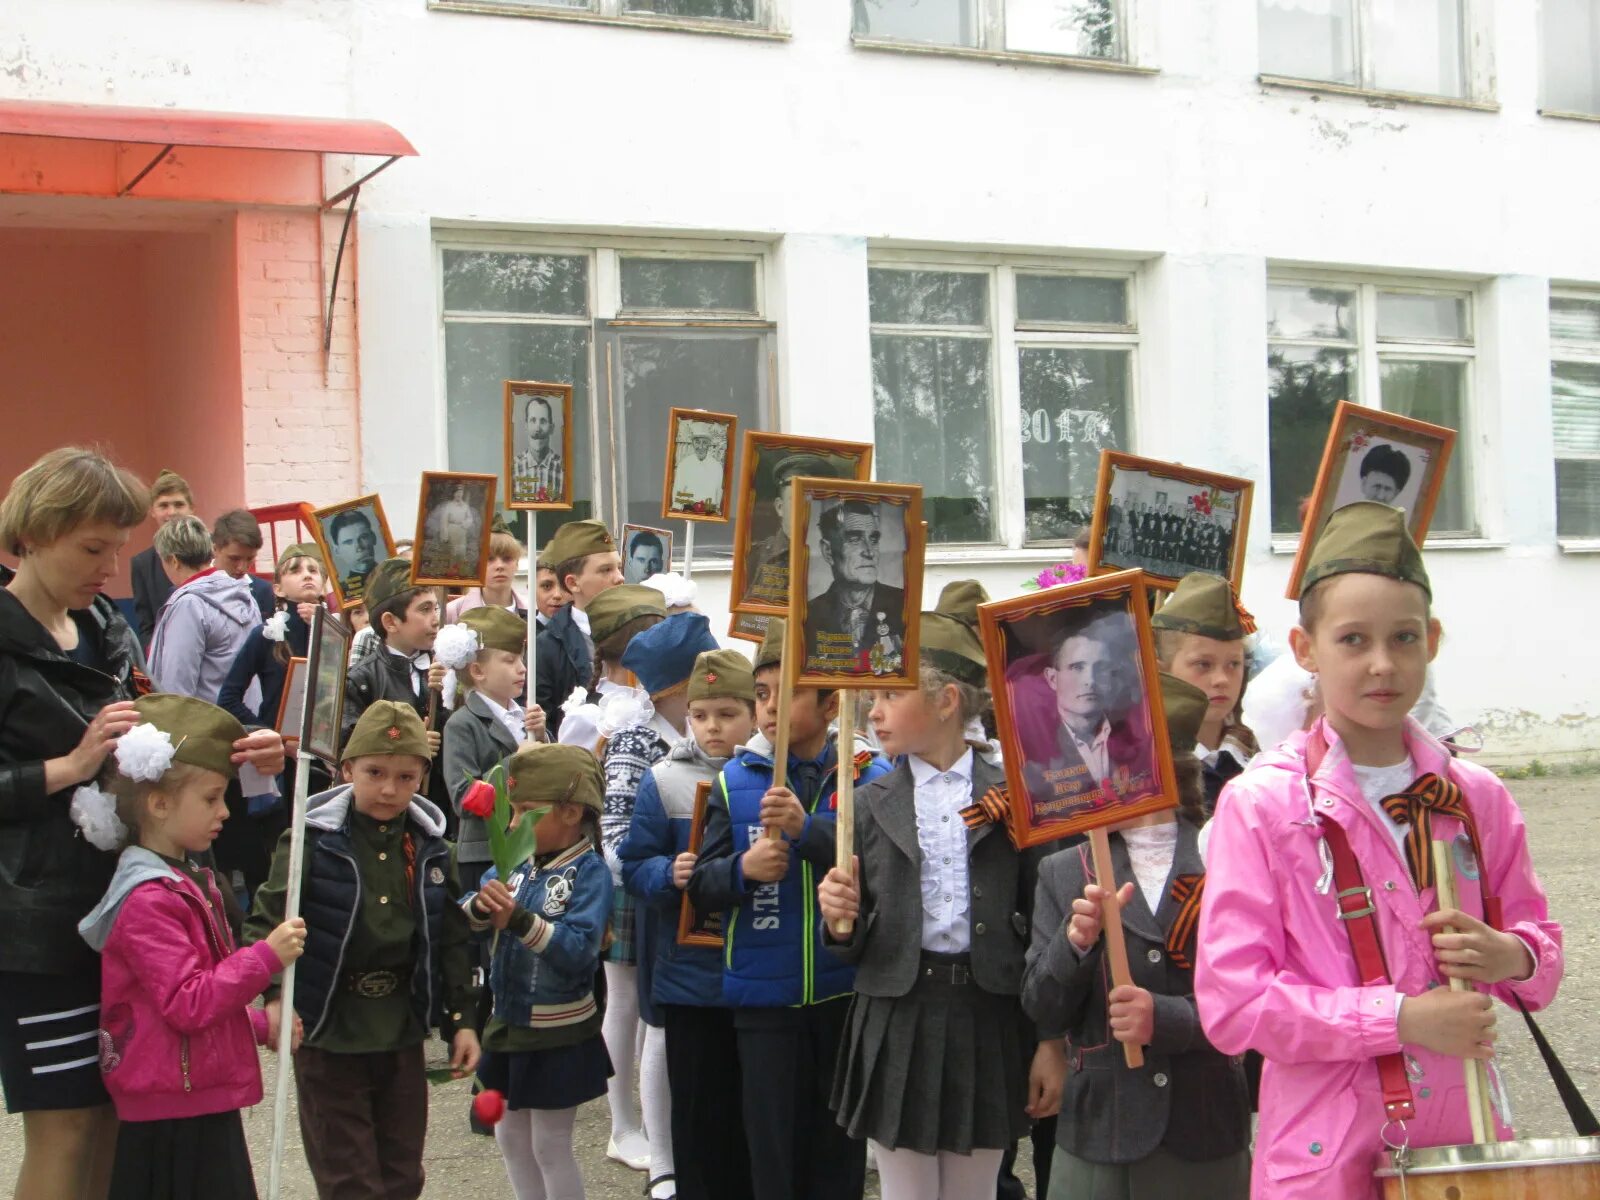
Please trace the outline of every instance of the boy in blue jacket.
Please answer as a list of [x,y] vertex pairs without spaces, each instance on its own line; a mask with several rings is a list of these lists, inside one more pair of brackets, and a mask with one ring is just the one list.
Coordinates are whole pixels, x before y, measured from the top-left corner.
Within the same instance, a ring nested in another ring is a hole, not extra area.
[[[788,788],[773,788],[773,748],[785,622],[774,618],[756,658],[754,675],[758,732],[724,767],[709,796],[704,849],[689,878],[688,893],[697,910],[725,910],[724,1000],[731,1007],[743,1084],[743,1112],[754,1200],[848,1200],[864,1193],[865,1145],[846,1136],[833,1119],[829,1104],[834,1064],[848,1014],[855,970],[825,950],[815,887],[835,862],[834,795],[839,757],[829,727],[838,707],[836,693],[796,688],[790,705]],[[889,772],[888,762],[859,743],[851,760],[858,786]]]

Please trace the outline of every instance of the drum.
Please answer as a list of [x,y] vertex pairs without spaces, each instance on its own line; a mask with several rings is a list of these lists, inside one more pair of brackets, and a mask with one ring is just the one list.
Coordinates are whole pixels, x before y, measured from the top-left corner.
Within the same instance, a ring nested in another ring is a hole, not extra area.
[[1396,1152],[1388,1156],[1376,1173],[1383,1185],[1385,1200],[1590,1200],[1600,1196],[1600,1138],[1573,1137],[1454,1146]]

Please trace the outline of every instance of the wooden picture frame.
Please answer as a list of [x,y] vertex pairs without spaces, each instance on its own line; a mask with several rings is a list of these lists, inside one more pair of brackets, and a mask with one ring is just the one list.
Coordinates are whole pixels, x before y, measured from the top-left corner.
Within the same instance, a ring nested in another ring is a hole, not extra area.
[[1238,593],[1242,586],[1254,481],[1112,450],[1102,450],[1087,565],[1090,577],[1134,568],[1144,571],[1148,587],[1169,592],[1190,572],[1203,572],[1224,577]]
[[[840,481],[802,476],[792,480],[792,535],[789,612],[798,647],[795,687],[900,689],[918,686],[923,557],[922,488],[918,485]],[[858,636],[846,626],[861,599],[868,599],[866,623]]]
[[753,430],[745,433],[730,587],[730,610],[778,616],[786,616],[789,597],[789,559],[792,538],[784,528],[783,504],[788,503],[779,486],[800,474],[866,482],[871,476],[873,445]]
[[287,742],[298,742],[303,723],[304,706],[309,677],[308,657],[291,657],[286,665],[285,679],[273,727]]
[[730,614],[728,637],[759,644],[765,640],[768,625],[773,618],[765,614],[743,613],[736,611]]
[[[569,511],[573,506],[573,386],[549,382],[505,380],[503,387],[504,503],[507,509],[521,511]],[[541,399],[552,427],[541,440],[546,448],[540,453],[528,436],[529,401]]]
[[673,532],[669,530],[637,524],[624,524],[618,541],[622,562],[624,582],[631,584],[643,584],[648,574],[635,578],[639,573],[632,563],[632,552],[635,538],[642,534],[652,536],[660,543],[661,553],[659,569],[652,573],[663,573],[671,571],[674,539]]
[[[662,512],[663,519],[725,523],[729,521],[733,498],[735,442],[738,420],[734,414],[713,413],[697,409],[672,408],[669,412],[669,425],[664,476]],[[709,497],[699,494],[716,478],[714,467],[694,469],[694,462],[708,462],[721,461],[721,478],[717,494]],[[703,432],[712,438],[704,459],[700,458],[694,442]]]
[[[1143,573],[1133,569],[979,606],[978,611],[1010,795],[1008,822],[1015,845],[1023,848],[1117,824],[1177,806],[1178,798],[1150,620],[1149,594]],[[1063,704],[1084,709],[1070,714],[1109,733],[1102,749],[1105,775],[1085,758],[1060,711]],[[1061,655],[1081,653],[1090,664],[1103,664],[1106,671],[1092,675],[1099,687],[1071,692],[1073,676],[1055,666]]]
[[419,491],[418,514],[411,560],[411,581],[414,586],[438,586],[450,588],[481,587],[487,574],[497,481],[495,475],[458,472],[423,472]]
[[309,642],[307,666],[307,693],[300,729],[301,748],[324,763],[332,772],[338,768],[349,653],[353,633],[349,625],[327,610],[319,607],[313,617]]
[[1437,506],[1457,433],[1449,428],[1341,400],[1337,406],[1309,502],[1285,597],[1298,601],[1303,577],[1316,541],[1333,510],[1358,500],[1373,499],[1405,510],[1410,533],[1419,547],[1424,543]]
[[[679,945],[721,948],[724,944],[724,913],[718,912],[703,915],[697,912],[686,891],[681,898],[676,940]],[[698,857],[703,847],[712,780],[703,780],[697,783],[687,852]]]
[[365,577],[377,563],[396,556],[396,544],[389,527],[380,496],[374,493],[314,510],[311,514],[310,529],[329,571],[327,586],[339,611],[364,602]]

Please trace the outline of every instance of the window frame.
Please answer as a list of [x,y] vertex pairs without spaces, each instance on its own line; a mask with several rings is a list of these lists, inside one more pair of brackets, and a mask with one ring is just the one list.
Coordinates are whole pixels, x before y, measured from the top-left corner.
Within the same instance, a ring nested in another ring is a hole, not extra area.
[[[1549,354],[1551,386],[1549,400],[1553,416],[1554,393],[1554,376],[1557,365],[1567,363],[1600,366],[1600,338],[1593,342],[1559,339],[1552,334],[1549,340]],[[1546,309],[1548,322],[1550,302],[1567,299],[1600,304],[1600,289],[1551,284]],[[1600,534],[1587,537],[1562,536],[1557,534],[1557,546],[1565,553],[1600,553]],[[1554,474],[1558,463],[1565,461],[1600,461],[1600,452],[1587,456],[1564,456],[1557,454],[1552,440],[1552,469]],[[1556,498],[1556,521],[1559,529],[1559,492]]]
[[427,7],[432,10],[610,25],[626,27],[749,38],[761,40],[786,40],[790,37],[788,21],[788,0],[753,0],[757,18],[749,22],[700,17],[683,17],[626,11],[627,0],[586,0],[583,7],[561,5],[550,0],[427,0]]
[[856,49],[1012,62],[1137,74],[1157,74],[1157,68],[1147,65],[1153,54],[1153,47],[1140,35],[1145,24],[1137,20],[1139,0],[1110,0],[1116,9],[1118,55],[1106,58],[1007,48],[1005,40],[1005,7],[1009,0],[969,0],[976,6],[978,45],[968,46],[918,41],[890,36],[855,32],[852,21],[851,42]]
[[[988,276],[988,328],[944,325],[883,325],[869,320],[869,335],[987,337],[990,341],[990,456],[995,506],[995,539],[987,542],[930,543],[926,556],[928,563],[1019,562],[1058,561],[1070,552],[1071,539],[1027,542],[1022,442],[1021,349],[1128,349],[1126,410],[1129,445],[1125,449],[1136,452],[1140,436],[1139,411],[1144,360],[1138,323],[1141,261],[1016,255],[869,245],[867,270],[879,269],[974,273]],[[1016,281],[1019,275],[1112,278],[1125,282],[1127,325],[1117,326],[1059,322],[1019,322]]]
[[[1549,103],[1549,77],[1546,60],[1546,48],[1548,40],[1547,15],[1542,4],[1536,22],[1536,40],[1539,77],[1538,90],[1539,101],[1537,111],[1539,116],[1552,119],[1600,122],[1600,107],[1593,111],[1552,107]],[[1600,74],[1600,65],[1596,65],[1596,72]]]
[[[1465,531],[1429,531],[1424,548],[1478,548],[1501,543],[1491,540],[1485,519],[1494,506],[1481,488],[1475,453],[1469,453],[1481,422],[1479,370],[1482,303],[1478,283],[1458,278],[1405,276],[1269,267],[1265,287],[1334,288],[1355,292],[1355,309],[1351,339],[1299,337],[1265,335],[1264,349],[1268,355],[1273,346],[1329,348],[1348,351],[1355,361],[1355,403],[1384,412],[1381,372],[1384,361],[1464,363],[1460,428],[1450,466],[1464,470],[1463,491],[1473,528]],[[1377,337],[1378,293],[1452,296],[1466,301],[1467,340]],[[1298,548],[1300,535],[1270,530],[1270,472],[1267,510],[1272,552],[1292,555]],[[1265,395],[1269,458],[1272,432],[1271,398]]]

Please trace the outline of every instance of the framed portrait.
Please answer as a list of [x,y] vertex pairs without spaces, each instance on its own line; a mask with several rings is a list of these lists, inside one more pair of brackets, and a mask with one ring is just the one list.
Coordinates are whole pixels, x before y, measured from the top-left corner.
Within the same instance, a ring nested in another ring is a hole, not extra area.
[[329,588],[339,611],[363,602],[366,577],[379,561],[395,556],[396,548],[379,495],[373,494],[312,511],[311,531],[330,570]]
[[487,571],[497,479],[494,475],[445,472],[423,472],[416,531],[412,552],[411,581],[415,586],[469,587],[482,585]]
[[734,441],[737,425],[737,416],[673,407],[670,411],[667,459],[664,481],[662,518],[727,523],[733,489]]
[[923,561],[922,487],[915,485],[839,481],[801,476],[793,480],[793,534],[790,607],[792,624],[803,633],[796,687],[836,687],[909,688],[919,683],[918,657]]
[[505,507],[514,510],[566,510],[572,508],[572,386],[563,384],[508,380],[504,382]]
[[728,636],[735,639],[747,641],[759,644],[765,640],[768,626],[772,618],[764,614],[743,613],[735,611],[731,615]]
[[1396,506],[1406,512],[1408,528],[1419,547],[1423,544],[1437,505],[1457,432],[1449,428],[1341,401],[1336,409],[1315,485],[1311,494],[1286,596],[1297,601],[1309,556],[1326,521],[1335,510],[1356,501],[1369,500]]
[[297,741],[301,733],[307,685],[309,674],[307,670],[308,658],[291,657],[286,666],[286,676],[273,728],[287,741]]
[[338,767],[347,664],[352,636],[351,627],[327,610],[319,608],[313,618],[305,676],[307,691],[300,728],[300,745],[305,752],[319,759],[333,772]]
[[671,531],[642,525],[624,524],[622,528],[621,548],[624,583],[641,585],[650,577],[670,570],[672,561],[673,535]]
[[1228,579],[1237,592],[1241,587],[1254,483],[1250,480],[1196,469],[1177,464],[1108,450],[1102,451],[1087,566],[1090,576],[1132,569],[1143,570],[1151,587],[1170,591],[1187,573],[1204,572]]
[[746,431],[738,499],[738,513],[730,592],[731,610],[781,616],[788,612],[791,545],[790,480],[798,476],[864,482],[870,478],[873,449],[870,444],[838,441],[785,434]]
[[1120,572],[980,606],[979,615],[1010,795],[1009,821],[1014,842],[1024,848],[1177,806],[1178,799],[1168,738],[1149,617],[1149,595],[1141,571]]
[[[697,911],[686,892],[681,900],[676,941],[681,945],[720,947],[724,944],[724,914],[720,912],[703,914]],[[702,849],[705,835],[708,805],[712,781],[706,780],[697,783],[687,851],[697,857]]]

